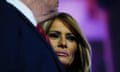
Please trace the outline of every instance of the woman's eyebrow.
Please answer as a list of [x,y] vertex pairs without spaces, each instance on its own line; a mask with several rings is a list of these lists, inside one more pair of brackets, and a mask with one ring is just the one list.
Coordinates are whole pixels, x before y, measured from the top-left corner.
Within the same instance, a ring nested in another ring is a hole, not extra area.
[[54,33],[61,34],[61,32],[59,31],[54,30],[50,30],[49,33]]
[[75,36],[73,33],[68,33],[65,35],[70,35]]

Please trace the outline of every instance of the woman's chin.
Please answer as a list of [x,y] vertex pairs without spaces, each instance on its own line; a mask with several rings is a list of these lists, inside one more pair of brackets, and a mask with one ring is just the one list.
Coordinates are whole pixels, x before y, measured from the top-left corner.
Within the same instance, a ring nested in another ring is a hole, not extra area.
[[71,61],[70,62],[68,58],[60,57],[59,58],[60,62],[65,66],[70,66],[72,62]]

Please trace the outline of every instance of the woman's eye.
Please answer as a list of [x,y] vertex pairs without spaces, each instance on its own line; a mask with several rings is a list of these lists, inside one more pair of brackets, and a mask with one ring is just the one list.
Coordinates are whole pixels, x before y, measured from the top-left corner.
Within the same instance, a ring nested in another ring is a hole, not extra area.
[[47,35],[49,36],[49,37],[54,39],[59,38],[59,34],[55,33],[51,33]]
[[66,39],[72,42],[72,41],[76,41],[76,37],[74,36],[67,36]]

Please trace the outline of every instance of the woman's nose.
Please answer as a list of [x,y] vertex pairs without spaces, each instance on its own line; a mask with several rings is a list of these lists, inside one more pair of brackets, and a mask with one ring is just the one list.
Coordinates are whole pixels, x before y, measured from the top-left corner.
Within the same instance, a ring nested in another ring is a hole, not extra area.
[[61,37],[59,41],[59,42],[58,46],[63,48],[67,48],[67,43],[65,38],[63,37]]

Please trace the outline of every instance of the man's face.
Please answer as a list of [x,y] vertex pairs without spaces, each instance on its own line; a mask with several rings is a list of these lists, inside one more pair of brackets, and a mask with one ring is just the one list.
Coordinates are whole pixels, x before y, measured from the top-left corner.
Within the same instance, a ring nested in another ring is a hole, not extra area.
[[59,0],[45,0],[47,5],[50,7],[53,6],[51,7],[56,7],[57,5],[57,1]]
[[[38,4],[39,2],[38,6],[39,4],[38,8],[39,7],[38,9],[41,11],[39,12],[42,12],[42,14],[49,13],[49,12],[57,10],[58,4],[58,0],[39,0]],[[41,9],[39,9],[39,8],[40,8]]]
[[34,7],[33,10],[34,14],[38,21],[38,22],[43,21],[51,17],[52,16],[57,13],[58,9],[58,0],[35,0],[39,2],[35,2],[38,3],[33,6]]

